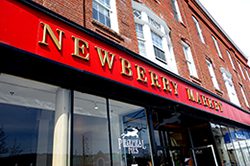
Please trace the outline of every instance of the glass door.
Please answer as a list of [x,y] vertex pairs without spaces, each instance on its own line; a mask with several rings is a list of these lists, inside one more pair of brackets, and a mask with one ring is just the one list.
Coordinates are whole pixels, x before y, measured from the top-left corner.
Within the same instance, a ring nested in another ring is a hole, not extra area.
[[215,154],[214,148],[213,145],[206,145],[208,146],[204,146],[192,148],[192,150],[194,157],[195,165],[200,166],[218,166],[217,160]]

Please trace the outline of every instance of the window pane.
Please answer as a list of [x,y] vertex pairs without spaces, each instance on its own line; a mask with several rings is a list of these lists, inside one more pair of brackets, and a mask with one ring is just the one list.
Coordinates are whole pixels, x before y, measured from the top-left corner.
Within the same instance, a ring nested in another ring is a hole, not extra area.
[[103,98],[95,96],[77,92],[75,92],[74,99],[74,113],[73,136],[73,166],[84,165],[97,165],[97,163],[101,164],[106,163],[103,165],[110,165],[109,139],[108,138],[108,125],[106,105],[106,100]]
[[[52,166],[53,151],[54,141],[53,143],[55,120],[55,107],[57,87],[46,84],[8,75],[2,74],[0,76],[0,161],[1,165],[6,165],[20,166],[18,165],[48,166]],[[66,159],[66,154],[62,157]],[[61,139],[64,140],[63,136]]]
[[149,139],[148,128],[145,109],[141,107],[129,104],[111,100],[110,102],[111,120],[112,147],[113,157],[113,166],[122,166],[124,165],[129,166],[146,166],[150,163],[152,163],[151,153]]
[[100,22],[101,23],[109,27],[111,27],[110,22],[110,13],[109,0],[104,0],[100,1],[93,1],[93,18]]

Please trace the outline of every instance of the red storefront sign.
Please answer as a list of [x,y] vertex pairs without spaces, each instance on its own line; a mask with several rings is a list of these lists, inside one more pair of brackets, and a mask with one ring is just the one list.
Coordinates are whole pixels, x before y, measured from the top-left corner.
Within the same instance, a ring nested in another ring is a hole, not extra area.
[[[205,92],[200,90],[185,82],[136,58],[121,50],[107,44],[84,32],[56,19],[16,1],[6,1],[4,0],[0,2],[0,42],[35,54],[42,57],[70,66],[74,68],[98,75],[98,76],[113,80],[125,85],[139,89],[181,103],[194,107],[198,109],[248,125],[250,125],[250,114],[242,111],[231,105]],[[9,55],[0,55],[4,57]]]

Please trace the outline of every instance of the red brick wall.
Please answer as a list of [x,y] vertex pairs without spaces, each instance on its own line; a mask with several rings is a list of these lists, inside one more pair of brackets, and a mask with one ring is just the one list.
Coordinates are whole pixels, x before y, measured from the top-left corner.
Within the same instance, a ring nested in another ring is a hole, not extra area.
[[[245,105],[240,88],[239,83],[244,86],[247,98],[250,98],[250,82],[247,78],[245,81],[242,77],[236,61],[240,61],[242,64],[242,68],[244,69],[243,65],[247,67],[246,60],[234,46],[226,37],[204,13],[194,0],[178,0],[179,7],[182,15],[183,23],[178,22],[174,17],[171,1],[169,0],[137,0],[137,2],[143,3],[165,21],[171,30],[171,38],[179,74],[189,80],[194,82],[210,91],[219,95],[228,100],[229,99],[222,75],[220,69],[222,67],[229,71],[232,75],[235,88],[239,99],[243,108],[249,110]],[[70,0],[66,1],[56,0],[33,0],[51,10],[56,12],[73,21],[80,25],[92,30],[109,39],[137,53],[138,53],[138,47],[135,29],[131,0],[116,0],[117,11],[118,19],[119,33],[112,30],[93,20],[92,15],[92,0]],[[198,80],[190,77],[181,42],[183,40],[188,43],[190,46],[198,74]],[[206,58],[210,58],[213,64],[216,77],[220,87],[220,91],[217,91],[214,87],[210,77],[206,62]],[[192,16],[195,16],[199,23],[202,30],[205,41],[205,45],[200,41]],[[223,59],[218,57],[211,35],[215,36],[219,44]],[[225,50],[229,50],[232,56],[236,70],[233,70],[227,54]],[[248,66],[248,71],[250,75],[250,70]]]

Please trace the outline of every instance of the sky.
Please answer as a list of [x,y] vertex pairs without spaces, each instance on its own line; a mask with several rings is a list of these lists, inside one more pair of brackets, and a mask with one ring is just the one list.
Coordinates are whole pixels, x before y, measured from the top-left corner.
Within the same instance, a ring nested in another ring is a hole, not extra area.
[[202,4],[222,28],[234,42],[240,49],[244,54],[244,55],[248,57],[248,64],[250,67],[250,41],[249,43],[250,37],[250,18],[249,20],[250,14],[250,0],[199,0]]

